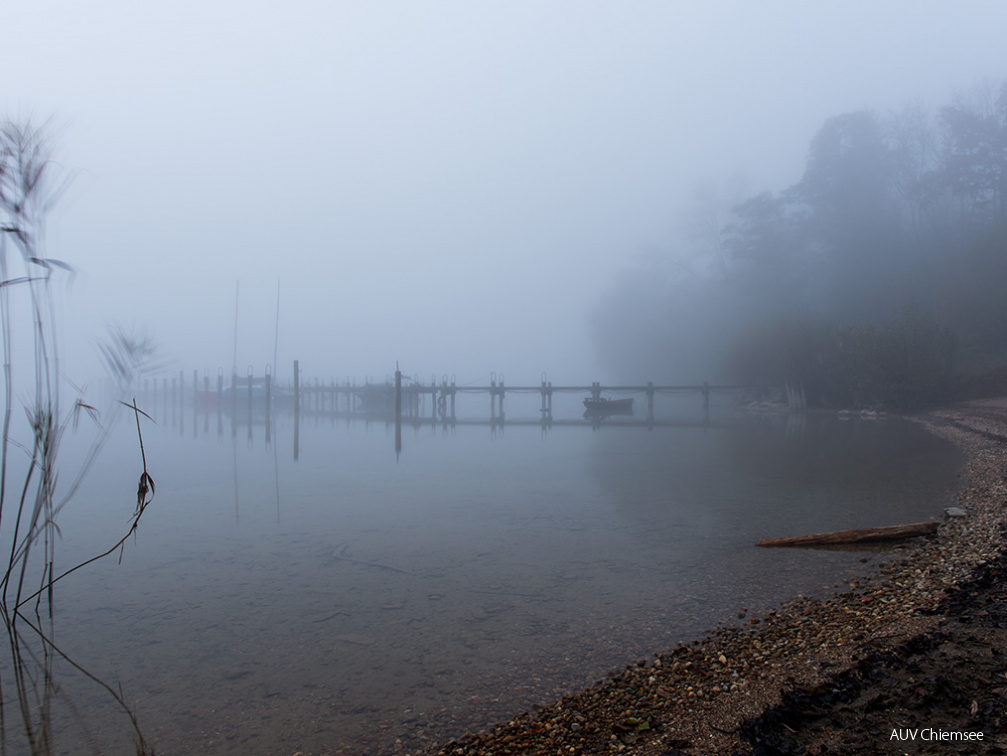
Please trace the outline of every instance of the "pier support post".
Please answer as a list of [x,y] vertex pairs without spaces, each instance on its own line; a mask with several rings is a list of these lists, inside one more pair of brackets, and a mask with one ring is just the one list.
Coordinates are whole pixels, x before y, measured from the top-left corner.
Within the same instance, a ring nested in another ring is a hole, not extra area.
[[546,426],[551,425],[552,419],[552,410],[551,405],[552,395],[551,382],[547,382],[545,373],[543,373],[541,379],[541,410],[540,408],[542,426]]
[[447,404],[449,393],[448,383],[446,374],[441,379],[440,395],[437,401],[437,411],[440,415],[443,423],[446,427],[448,421]]
[[402,443],[401,433],[402,421],[402,375],[397,363],[395,375],[395,446],[396,458],[401,453]]
[[193,422],[193,437],[197,438],[198,428],[199,394],[198,370],[193,369],[193,376],[192,396],[193,400],[193,414],[192,418]]
[[253,369],[250,364],[247,369],[247,382],[248,404],[248,422],[247,439],[250,446],[253,436]]
[[265,371],[264,379],[265,399],[265,442],[268,448],[271,443],[271,367],[267,365]]
[[300,411],[300,381],[299,360],[294,360],[293,366],[294,400],[294,439],[293,454],[295,462],[299,460],[299,425]]
[[184,370],[179,370],[178,399],[179,406],[178,409],[180,435],[184,434],[184,417],[185,413],[184,402]]
[[271,408],[271,367],[267,365],[264,378],[265,399],[265,403],[267,422],[267,426]]
[[223,422],[222,405],[223,397],[222,393],[223,387],[223,368],[218,368],[217,385],[217,419],[218,437],[223,437]]

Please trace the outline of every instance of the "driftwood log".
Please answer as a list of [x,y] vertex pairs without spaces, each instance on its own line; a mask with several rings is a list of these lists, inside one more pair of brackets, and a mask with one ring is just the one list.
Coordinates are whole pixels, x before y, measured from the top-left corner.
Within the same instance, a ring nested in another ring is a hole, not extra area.
[[929,535],[935,533],[939,524],[936,520],[912,524],[849,530],[803,536],[766,539],[755,544],[761,547],[799,547],[825,545],[836,545],[866,542],[899,540],[913,537]]

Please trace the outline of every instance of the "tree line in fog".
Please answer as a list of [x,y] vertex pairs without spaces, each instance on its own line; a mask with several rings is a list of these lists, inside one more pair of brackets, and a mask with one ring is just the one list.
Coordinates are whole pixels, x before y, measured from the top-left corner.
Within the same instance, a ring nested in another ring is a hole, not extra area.
[[594,330],[602,356],[613,370],[682,379],[712,378],[747,383],[802,383],[811,406],[907,409],[962,396],[1007,390],[1007,373],[997,369],[1007,362],[1007,125],[1007,83],[977,86],[935,109],[916,101],[886,115],[862,110],[828,118],[811,140],[801,179],[782,191],[748,194],[706,186],[697,191],[675,255],[655,255],[617,282],[596,311]]

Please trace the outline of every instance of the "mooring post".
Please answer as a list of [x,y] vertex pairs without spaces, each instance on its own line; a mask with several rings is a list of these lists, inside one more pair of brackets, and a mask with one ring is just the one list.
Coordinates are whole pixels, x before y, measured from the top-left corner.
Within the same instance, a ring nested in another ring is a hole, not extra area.
[[271,443],[271,375],[272,365],[267,363],[264,375],[265,403],[265,442],[268,447]]
[[269,392],[268,383],[269,385],[269,372],[267,372],[265,377],[266,383],[266,403],[265,426],[265,442],[267,451],[271,445],[271,418]]
[[547,376],[544,371],[541,376],[541,422],[544,427],[551,425],[552,420],[551,411],[552,392],[551,383],[547,381]]
[[199,396],[198,370],[193,369],[193,376],[193,437],[197,438],[198,424]]
[[293,363],[294,403],[294,437],[293,456],[295,461],[299,461],[299,426],[300,392],[299,367],[299,361],[295,359]]
[[397,460],[402,448],[401,432],[402,418],[402,375],[398,363],[396,363],[395,382],[395,449]]
[[179,370],[178,401],[178,410],[180,435],[184,434],[184,416],[185,412],[184,403],[184,370]]
[[208,435],[209,431],[209,411],[210,413],[209,404],[209,377],[208,370],[204,369],[204,435]]
[[397,363],[395,375],[395,417],[400,419],[402,411],[402,375]]
[[247,439],[250,445],[253,437],[253,369],[250,364],[247,368],[247,382],[248,404],[248,422]]
[[271,407],[271,365],[267,364],[265,371],[264,381],[265,395],[265,406],[267,422],[267,429]]
[[218,437],[222,439],[223,433],[222,394],[223,386],[223,367],[218,368],[217,385],[217,425]]

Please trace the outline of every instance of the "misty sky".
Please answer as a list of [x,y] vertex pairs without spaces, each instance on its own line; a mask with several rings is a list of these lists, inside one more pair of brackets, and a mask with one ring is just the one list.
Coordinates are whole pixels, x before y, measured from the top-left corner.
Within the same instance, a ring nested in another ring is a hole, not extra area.
[[287,379],[294,357],[309,377],[386,377],[398,359],[409,375],[454,374],[461,383],[503,372],[509,384],[536,382],[544,370],[555,383],[601,380],[587,319],[614,274],[645,252],[672,244],[681,211],[698,180],[744,175],[753,190],[777,190],[799,179],[809,139],[828,116],[866,107],[885,112],[916,96],[939,106],[956,90],[1007,75],[1007,4],[1000,2],[421,2],[286,2],[187,0],[156,4],[126,0],[4,2],[0,116],[53,118],[60,163],[77,176],[49,223],[48,253],[75,265],[80,274],[62,300],[71,352],[91,354],[90,344],[110,322],[149,327],[179,368],[231,372],[235,283],[240,278],[238,372],[272,362],[277,280],[281,285],[278,375]]

